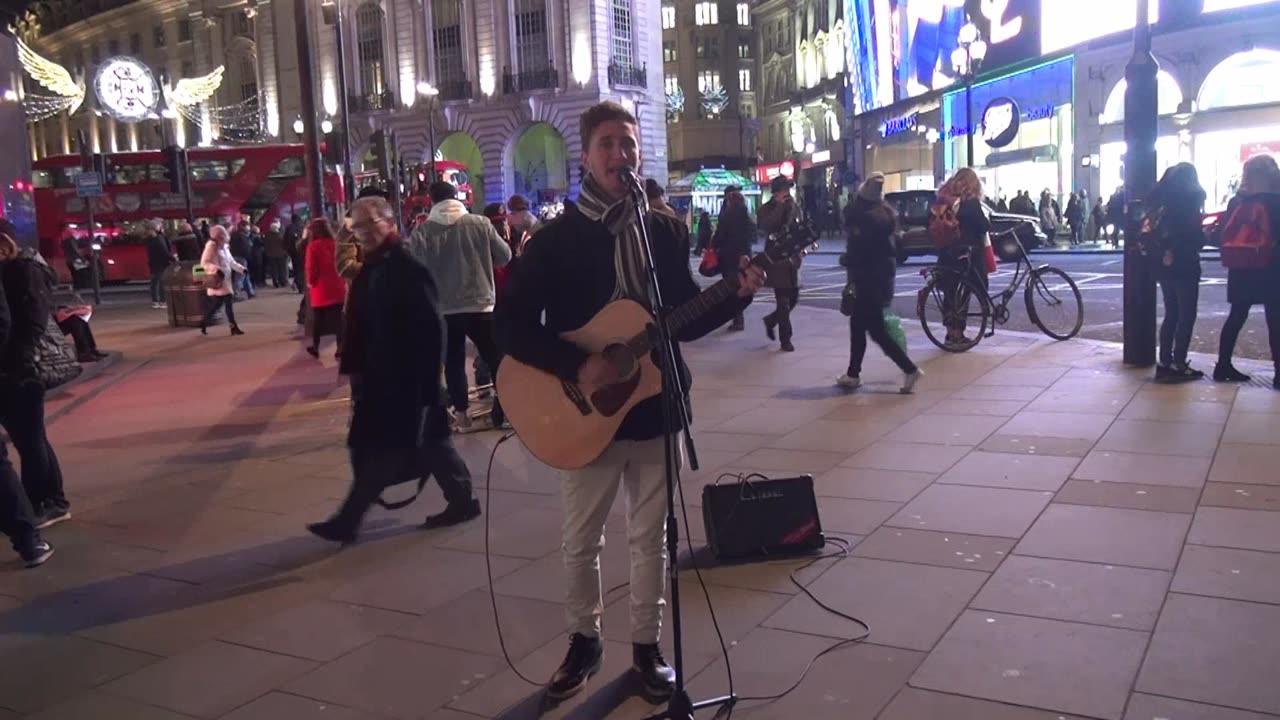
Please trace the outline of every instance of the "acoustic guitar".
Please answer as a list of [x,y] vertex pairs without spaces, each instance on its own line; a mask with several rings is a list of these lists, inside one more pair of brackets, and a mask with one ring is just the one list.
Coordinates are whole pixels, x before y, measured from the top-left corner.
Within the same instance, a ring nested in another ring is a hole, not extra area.
[[[597,387],[583,386],[565,381],[507,355],[497,370],[496,389],[505,413],[520,440],[537,459],[551,467],[568,470],[584,467],[600,456],[610,444],[627,413],[639,403],[660,393],[663,379],[653,356],[657,338],[652,314],[639,302],[625,299],[610,302],[582,327],[560,336],[588,352],[600,353],[611,363],[621,381]],[[667,323],[673,335],[736,294],[739,284],[736,277],[722,279],[668,314]],[[781,233],[767,246],[769,251],[753,257],[751,263],[766,270],[775,263],[808,253],[815,246],[812,233],[797,225],[794,231]]]

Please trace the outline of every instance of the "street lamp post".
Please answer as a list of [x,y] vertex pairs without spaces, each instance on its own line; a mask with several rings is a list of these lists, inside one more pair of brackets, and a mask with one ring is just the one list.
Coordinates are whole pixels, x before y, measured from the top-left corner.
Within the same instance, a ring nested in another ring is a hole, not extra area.
[[973,108],[972,107],[972,87],[974,79],[987,51],[987,44],[981,37],[979,29],[971,22],[967,22],[959,31],[959,46],[952,52],[952,64],[961,75],[965,84],[966,128],[967,163],[972,168],[975,164]]
[[342,145],[343,179],[345,199],[349,206],[355,200],[355,189],[354,170],[352,166],[350,132],[350,119],[348,86],[341,0],[335,0],[335,18],[336,40],[335,49],[337,57],[339,99],[342,127],[341,141]]
[[434,116],[439,90],[429,82],[418,82],[416,89],[418,93],[425,98],[429,124],[429,176],[430,182],[435,182],[437,178],[435,157],[436,153],[435,128]]
[[317,108],[312,41],[309,25],[307,0],[294,0],[293,8],[297,30],[297,49],[300,84],[301,113],[304,150],[304,166],[306,171],[310,219],[321,218],[324,212],[323,169],[317,120]]
[[1158,131],[1157,101],[1158,91],[1157,77],[1158,64],[1151,52],[1148,0],[1139,0],[1134,35],[1134,51],[1125,72],[1126,83],[1124,125],[1126,145],[1123,192],[1126,200],[1123,336],[1123,359],[1126,364],[1147,368],[1156,362],[1156,284],[1151,270],[1140,254],[1138,242],[1131,242],[1142,230],[1143,202],[1155,186],[1157,170],[1156,143]]

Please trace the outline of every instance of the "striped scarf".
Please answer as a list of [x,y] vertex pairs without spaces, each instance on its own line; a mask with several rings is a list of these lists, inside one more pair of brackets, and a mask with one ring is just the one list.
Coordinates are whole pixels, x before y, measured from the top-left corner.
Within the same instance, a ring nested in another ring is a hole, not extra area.
[[[607,196],[599,183],[588,173],[583,180],[577,203],[579,210],[590,220],[604,224],[615,239],[614,267],[617,280],[612,300],[627,298],[648,305],[648,265],[636,213],[636,200],[629,194],[613,202],[606,200]],[[647,215],[648,209],[647,202],[642,209]]]

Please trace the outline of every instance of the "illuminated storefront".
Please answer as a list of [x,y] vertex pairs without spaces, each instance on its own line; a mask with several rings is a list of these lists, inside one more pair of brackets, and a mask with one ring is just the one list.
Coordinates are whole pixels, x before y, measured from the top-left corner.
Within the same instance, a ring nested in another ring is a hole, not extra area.
[[[945,129],[944,148],[944,170],[948,177],[961,166],[972,165],[982,179],[989,197],[1012,197],[1019,191],[1029,191],[1035,198],[1046,188],[1053,197],[1062,197],[1073,189],[1073,107],[1074,67],[1073,58],[1067,57],[1009,75],[975,84],[972,90],[973,128],[966,126],[965,92],[960,90],[947,93],[942,100],[942,118]],[[965,156],[968,132],[975,132],[975,158],[971,164]]]
[[865,176],[877,171],[885,175],[885,190],[889,192],[904,190],[936,188],[942,170],[939,140],[942,133],[942,117],[940,97],[935,94],[903,107],[896,106],[867,114],[860,119],[864,135],[868,137],[864,140],[862,170]]

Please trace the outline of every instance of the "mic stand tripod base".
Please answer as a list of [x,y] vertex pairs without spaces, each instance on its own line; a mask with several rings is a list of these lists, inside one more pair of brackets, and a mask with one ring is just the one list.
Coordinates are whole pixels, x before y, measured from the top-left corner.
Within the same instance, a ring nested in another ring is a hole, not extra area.
[[685,690],[677,690],[668,703],[667,711],[650,716],[644,720],[695,720],[693,712],[706,708],[722,706],[731,708],[736,705],[737,699],[733,694],[693,703]]

